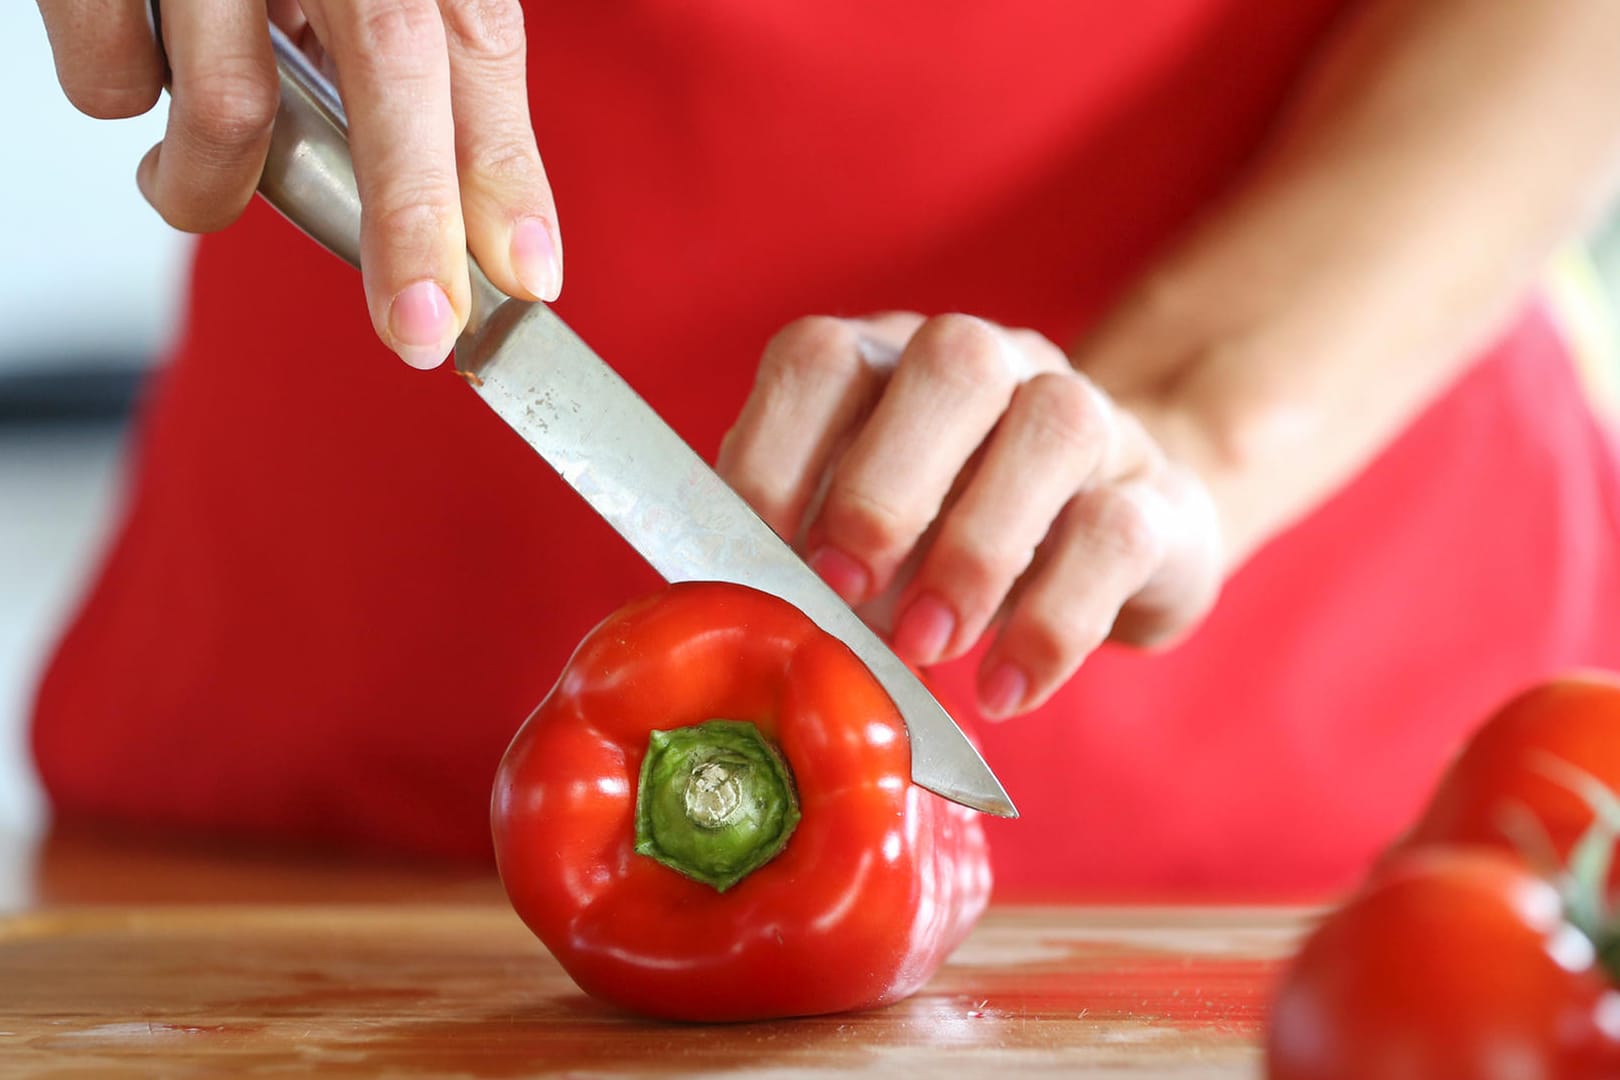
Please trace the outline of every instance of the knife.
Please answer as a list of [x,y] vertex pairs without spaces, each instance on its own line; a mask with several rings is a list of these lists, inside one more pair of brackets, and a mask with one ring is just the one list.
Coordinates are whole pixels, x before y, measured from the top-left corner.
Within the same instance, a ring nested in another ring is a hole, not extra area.
[[[953,801],[996,816],[1018,816],[1002,785],[950,716],[892,651],[609,365],[598,357],[546,304],[512,299],[495,288],[470,258],[472,291],[471,317],[454,350],[456,368],[485,403],[518,434],[668,581],[717,580],[758,588],[792,603],[824,630],[842,640],[871,671],[901,711],[911,740],[913,782]],[[351,265],[359,268],[360,202],[348,146],[346,115],[336,90],[281,30],[270,27],[280,80],[280,103],[258,192],[298,228]],[[151,0],[153,31],[162,48],[159,0]]]

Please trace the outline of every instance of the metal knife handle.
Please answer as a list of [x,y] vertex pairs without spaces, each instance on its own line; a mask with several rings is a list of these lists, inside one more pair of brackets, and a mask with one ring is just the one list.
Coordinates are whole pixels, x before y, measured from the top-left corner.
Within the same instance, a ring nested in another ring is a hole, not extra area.
[[258,191],[268,202],[313,239],[358,270],[360,264],[361,203],[347,139],[347,120],[339,95],[304,53],[273,24],[270,31],[280,82],[280,102]]

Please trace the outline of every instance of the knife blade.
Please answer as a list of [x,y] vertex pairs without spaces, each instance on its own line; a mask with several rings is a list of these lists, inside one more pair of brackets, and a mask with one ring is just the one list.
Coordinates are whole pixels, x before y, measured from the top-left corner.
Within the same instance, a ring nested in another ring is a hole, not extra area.
[[1017,812],[997,779],[949,715],[873,630],[683,441],[630,386],[544,304],[505,299],[476,330],[463,335],[456,348],[456,365],[486,404],[534,448],[666,581],[719,580],[755,587],[787,600],[854,651],[898,705],[911,736],[913,781],[953,801],[1003,817]]
[[[455,363],[475,392],[668,581],[721,580],[758,588],[794,604],[821,628],[843,641],[872,672],[901,712],[910,734],[913,782],[948,799],[997,816],[1018,816],[1002,785],[955,722],[898,657],[605,361],[598,357],[546,304],[513,299],[496,290],[473,262],[473,306],[466,330],[456,344]],[[282,96],[259,192],[282,214],[328,250],[359,268],[360,204],[347,142],[347,125],[338,93],[292,42],[271,27]],[[161,18],[153,0],[154,26]]]

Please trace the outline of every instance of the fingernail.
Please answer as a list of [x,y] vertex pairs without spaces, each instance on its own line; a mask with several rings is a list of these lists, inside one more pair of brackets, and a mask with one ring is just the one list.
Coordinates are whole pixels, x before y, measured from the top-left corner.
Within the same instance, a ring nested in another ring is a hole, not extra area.
[[953,610],[932,593],[923,593],[908,606],[898,621],[893,640],[895,651],[903,658],[915,664],[923,665],[935,662],[949,644],[956,627],[956,616]]
[[1003,662],[993,669],[983,680],[980,687],[981,708],[987,718],[999,720],[1009,717],[1026,696],[1028,685],[1027,678],[1019,668],[1009,662]]
[[561,283],[561,268],[557,246],[550,230],[541,219],[532,217],[521,220],[513,229],[510,250],[513,271],[521,284],[539,299],[549,302],[558,299]]
[[444,291],[435,281],[423,280],[408,286],[395,297],[389,312],[388,327],[394,349],[409,366],[421,369],[430,369],[438,366],[449,353],[453,342],[455,322],[453,309]]
[[855,559],[835,547],[823,546],[815,551],[808,560],[808,565],[848,603],[854,604],[864,599],[869,585],[870,573]]

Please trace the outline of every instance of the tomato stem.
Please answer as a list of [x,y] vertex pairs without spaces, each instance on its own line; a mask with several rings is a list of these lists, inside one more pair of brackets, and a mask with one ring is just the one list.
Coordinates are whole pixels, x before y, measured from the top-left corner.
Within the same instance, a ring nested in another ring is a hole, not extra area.
[[723,893],[781,852],[801,817],[790,769],[780,753],[751,722],[715,719],[687,727],[652,732],[641,770],[636,807],[636,851]]
[[1601,936],[1597,938],[1597,954],[1598,962],[1604,974],[1612,985],[1620,986],[1620,930],[1611,927]]

